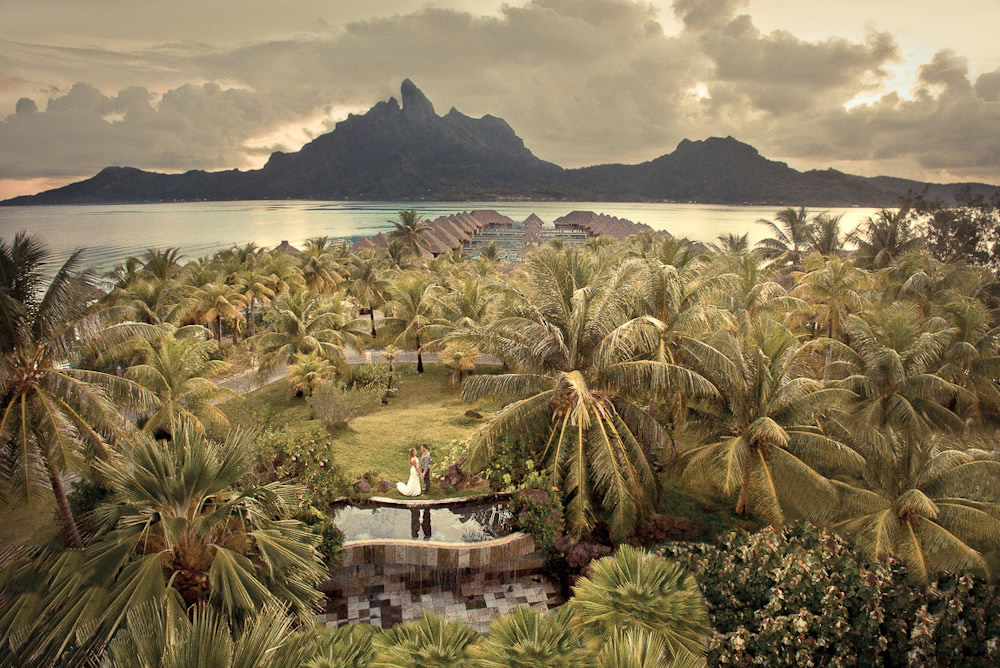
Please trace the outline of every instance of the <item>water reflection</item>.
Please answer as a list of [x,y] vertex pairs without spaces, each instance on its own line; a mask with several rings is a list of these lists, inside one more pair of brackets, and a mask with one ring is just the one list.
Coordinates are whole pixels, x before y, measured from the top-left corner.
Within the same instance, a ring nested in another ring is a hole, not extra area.
[[346,540],[396,539],[429,540],[433,539],[448,542],[478,542],[508,535],[513,531],[513,518],[505,501],[485,504],[466,504],[461,506],[432,508],[406,508],[382,506],[364,508],[346,505],[333,509],[333,518],[336,525],[344,532]]

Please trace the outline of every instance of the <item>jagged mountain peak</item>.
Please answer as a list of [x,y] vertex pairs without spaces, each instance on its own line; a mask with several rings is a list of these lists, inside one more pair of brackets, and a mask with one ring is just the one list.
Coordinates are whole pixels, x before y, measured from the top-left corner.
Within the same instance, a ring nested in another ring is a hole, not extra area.
[[416,120],[424,120],[437,117],[432,103],[420,89],[407,77],[401,84],[402,113],[405,118]]

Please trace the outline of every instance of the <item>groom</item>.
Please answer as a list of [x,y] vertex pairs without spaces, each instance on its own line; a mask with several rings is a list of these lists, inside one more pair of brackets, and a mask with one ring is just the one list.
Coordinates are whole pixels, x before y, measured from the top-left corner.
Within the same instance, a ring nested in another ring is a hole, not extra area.
[[421,444],[421,454],[419,462],[420,472],[424,480],[426,491],[428,494],[430,490],[430,466],[431,456],[428,448],[426,444]]

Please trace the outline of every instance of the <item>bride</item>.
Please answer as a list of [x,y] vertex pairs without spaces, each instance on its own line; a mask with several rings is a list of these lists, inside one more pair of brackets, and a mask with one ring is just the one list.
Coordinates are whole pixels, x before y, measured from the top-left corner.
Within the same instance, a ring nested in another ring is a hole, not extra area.
[[404,495],[409,496],[419,496],[422,492],[420,475],[418,471],[418,461],[415,448],[410,448],[410,471],[407,483],[397,482],[396,485],[399,492]]

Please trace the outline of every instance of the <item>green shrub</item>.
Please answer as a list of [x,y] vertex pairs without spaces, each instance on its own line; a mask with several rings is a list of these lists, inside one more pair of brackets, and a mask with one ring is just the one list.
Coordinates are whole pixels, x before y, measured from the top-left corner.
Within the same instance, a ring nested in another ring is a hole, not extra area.
[[[537,545],[547,556],[553,551],[556,541],[562,534],[564,527],[562,512],[561,498],[557,491],[549,486],[543,475],[533,470],[522,482],[522,489],[513,495],[511,501],[511,510],[517,519],[518,529],[532,535]],[[529,459],[527,465],[530,471],[533,465]]]
[[349,481],[330,456],[330,444],[323,436],[323,432],[304,430],[288,426],[263,432],[256,442],[257,471],[268,479],[294,481],[308,488],[306,503],[324,507],[334,500],[345,495],[351,487]]
[[381,405],[380,401],[383,391],[373,388],[362,388],[351,390],[339,384],[331,383],[316,388],[310,401],[310,409],[312,418],[321,422],[327,430],[333,432],[340,429],[346,428],[350,420],[372,413]]
[[358,365],[352,367],[352,376],[348,384],[349,389],[364,391],[376,391],[380,393],[384,393],[387,385],[389,374],[389,367],[388,362],[383,361],[375,363]]
[[533,471],[533,459],[536,455],[536,450],[528,439],[516,437],[508,437],[498,443],[494,451],[489,464],[483,471],[483,475],[493,489],[511,491],[521,487],[527,475]]
[[327,567],[332,568],[340,564],[343,549],[344,533],[336,527],[328,512],[310,505],[294,517],[308,526],[313,533],[320,537],[320,542],[316,549],[320,552]]

